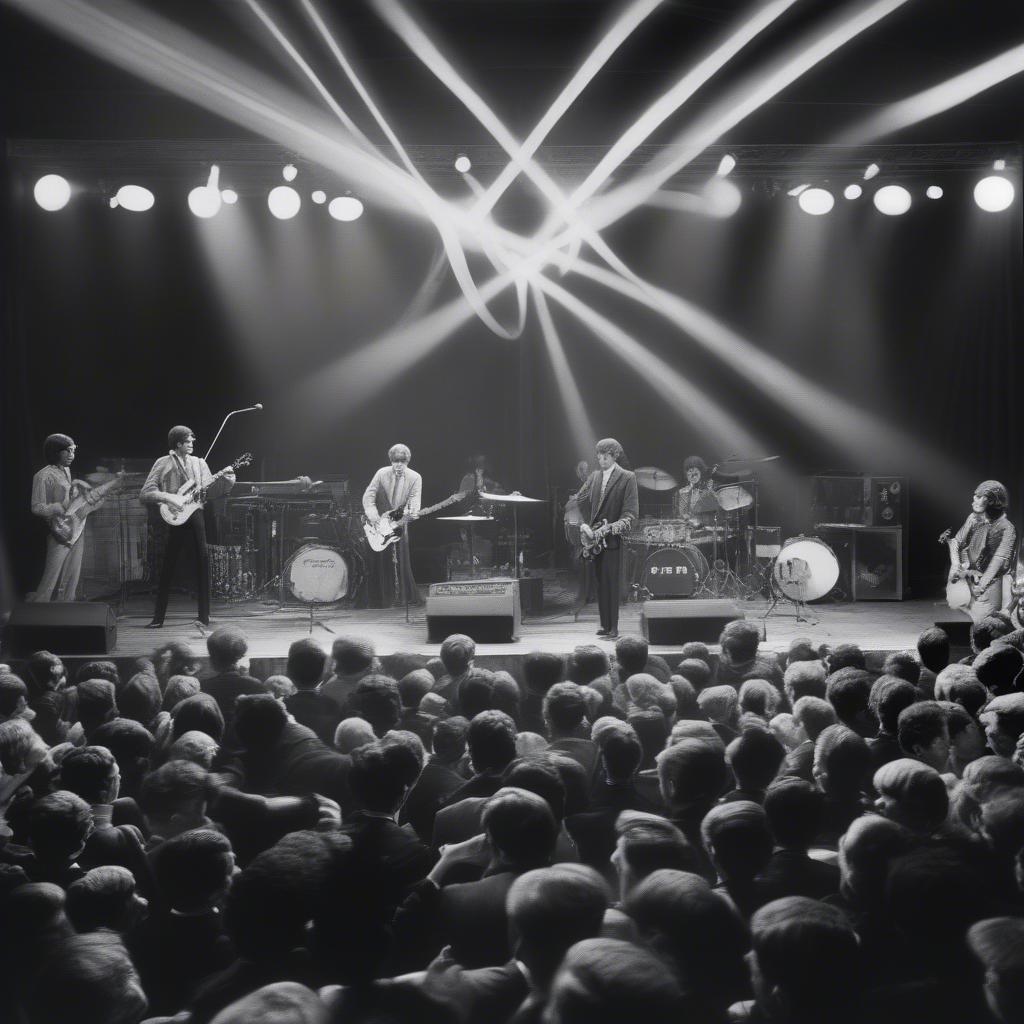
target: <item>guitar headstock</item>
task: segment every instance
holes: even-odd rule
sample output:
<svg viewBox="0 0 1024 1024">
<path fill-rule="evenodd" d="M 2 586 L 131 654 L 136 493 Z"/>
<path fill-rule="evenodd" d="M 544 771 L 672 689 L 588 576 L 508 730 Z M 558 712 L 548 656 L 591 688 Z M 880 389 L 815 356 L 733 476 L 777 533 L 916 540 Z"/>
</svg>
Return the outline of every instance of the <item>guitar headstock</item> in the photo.
<svg viewBox="0 0 1024 1024">
<path fill-rule="evenodd" d="M 237 469 L 245 467 L 249 465 L 253 462 L 253 456 L 251 452 L 244 452 L 232 462 L 232 469 Z"/>
<path fill-rule="evenodd" d="M 947 529 L 938 537 L 938 543 L 943 544 L 948 543 L 953 535 L 951 529 Z"/>
</svg>

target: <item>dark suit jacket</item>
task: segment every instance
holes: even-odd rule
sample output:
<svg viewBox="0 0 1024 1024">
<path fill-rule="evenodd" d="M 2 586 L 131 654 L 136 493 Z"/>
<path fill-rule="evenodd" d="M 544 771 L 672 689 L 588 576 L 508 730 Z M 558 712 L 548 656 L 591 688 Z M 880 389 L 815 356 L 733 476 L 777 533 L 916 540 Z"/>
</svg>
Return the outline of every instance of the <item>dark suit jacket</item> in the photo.
<svg viewBox="0 0 1024 1024">
<path fill-rule="evenodd" d="M 466 781 L 450 767 L 442 763 L 432 756 L 427 762 L 417 781 L 409 792 L 398 819 L 399 824 L 410 824 L 425 843 L 430 843 L 432 839 L 435 817 L 444 801 Z"/>
<path fill-rule="evenodd" d="M 299 724 L 311 729 L 323 743 L 329 746 L 333 745 L 335 730 L 341 718 L 340 710 L 335 702 L 314 690 L 301 690 L 285 700 L 285 706 Z"/>
<path fill-rule="evenodd" d="M 606 518 L 611 523 L 627 520 L 625 525 L 639 517 L 638 489 L 635 474 L 617 465 L 613 470 L 603 498 L 598 506 L 598 500 L 601 495 L 602 473 L 600 469 L 594 471 L 585 485 L 579 497 L 579 508 L 584 521 L 593 525 Z M 608 536 L 608 549 L 617 549 L 621 543 L 620 536 L 613 534 Z"/>
<path fill-rule="evenodd" d="M 777 850 L 757 879 L 761 894 L 761 898 L 765 903 L 788 896 L 800 896 L 820 900 L 838 893 L 840 877 L 838 866 L 815 860 L 800 851 L 788 850 Z"/>
<path fill-rule="evenodd" d="M 233 719 L 235 702 L 240 695 L 259 694 L 267 692 L 258 679 L 231 669 L 201 681 L 201 690 L 214 697 L 227 723 Z"/>
</svg>

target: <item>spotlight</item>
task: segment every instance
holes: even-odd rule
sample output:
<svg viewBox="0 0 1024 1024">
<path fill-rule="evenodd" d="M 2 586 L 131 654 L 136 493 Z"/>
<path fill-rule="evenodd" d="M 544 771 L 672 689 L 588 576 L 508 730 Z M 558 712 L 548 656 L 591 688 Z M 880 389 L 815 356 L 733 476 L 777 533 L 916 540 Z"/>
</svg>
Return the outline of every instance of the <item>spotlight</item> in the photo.
<svg viewBox="0 0 1024 1024">
<path fill-rule="evenodd" d="M 60 210 L 68 203 L 71 193 L 70 186 L 67 180 L 60 175 L 47 174 L 36 181 L 33 192 L 35 200 L 42 209 L 48 212 L 55 212 Z"/>
<path fill-rule="evenodd" d="M 346 195 L 332 200 L 328 207 L 329 214 L 335 219 L 341 221 L 355 221 L 362 215 L 364 207 L 361 201 L 354 197 Z"/>
<path fill-rule="evenodd" d="M 927 187 L 926 192 L 927 199 L 938 199 L 942 198 L 944 191 L 941 186 L 933 185 Z"/>
<path fill-rule="evenodd" d="M 993 169 L 997 171 L 1001 171 L 1005 170 L 1006 165 L 1006 161 L 1003 159 L 999 159 L 995 161 L 994 160 Z"/>
<path fill-rule="evenodd" d="M 218 165 L 212 165 L 210 171 L 207 184 L 203 186 L 198 186 L 190 191 L 188 198 L 188 204 L 192 213 L 199 218 L 206 219 L 214 217 L 220 210 L 222 203 L 222 199 L 219 187 L 219 169 Z"/>
<path fill-rule="evenodd" d="M 455 170 L 463 174 L 468 173 L 472 167 L 472 163 L 470 159 L 467 155 L 461 153 L 457 155 L 454 164 Z"/>
<path fill-rule="evenodd" d="M 804 212 L 813 216 L 819 216 L 824 215 L 831 211 L 835 202 L 833 194 L 824 188 L 813 187 L 805 190 L 798 196 L 798 204 Z"/>
<path fill-rule="evenodd" d="M 726 153 L 721 159 L 717 171 L 718 177 L 725 177 L 736 167 L 736 160 L 733 155 Z"/>
<path fill-rule="evenodd" d="M 878 174 L 880 170 L 879 165 L 872 163 L 866 169 L 863 176 L 863 180 L 870 180 Z"/>
<path fill-rule="evenodd" d="M 151 191 L 143 187 L 135 185 L 126 185 L 119 188 L 115 198 L 116 204 L 122 208 L 132 212 L 144 212 L 154 207 L 155 197 Z"/>
<path fill-rule="evenodd" d="M 722 177 L 714 177 L 706 184 L 703 190 L 709 213 L 714 217 L 723 218 L 729 217 L 736 213 L 742 203 L 742 196 L 738 186 Z"/>
<path fill-rule="evenodd" d="M 238 200 L 238 195 L 236 191 L 232 189 L 224 189 L 221 193 L 221 197 L 224 203 L 230 205 L 236 204 Z"/>
<path fill-rule="evenodd" d="M 982 179 L 974 186 L 974 200 L 980 208 L 987 212 L 1000 212 L 1006 209 L 1013 203 L 1015 195 L 1014 185 L 1006 178 L 998 175 L 993 175 Z"/>
<path fill-rule="evenodd" d="M 296 179 L 298 171 L 296 167 L 292 164 L 288 164 L 283 169 L 283 177 L 285 181 L 290 182 Z"/>
<path fill-rule="evenodd" d="M 844 188 L 844 197 L 849 200 L 854 200 L 860 197 L 863 191 L 861 186 L 856 183 L 852 183 Z"/>
<path fill-rule="evenodd" d="M 911 206 L 912 198 L 908 190 L 902 186 L 896 185 L 887 185 L 878 189 L 872 199 L 877 210 L 887 216 L 897 216 L 906 213 Z"/>
<path fill-rule="evenodd" d="M 318 205 L 323 205 L 326 201 L 326 193 L 322 190 L 316 190 L 311 195 L 312 202 Z"/>
<path fill-rule="evenodd" d="M 797 197 L 811 186 L 805 183 L 797 186 L 789 190 L 787 194 L 792 197 Z"/>
<path fill-rule="evenodd" d="M 288 185 L 274 187 L 268 195 L 267 204 L 272 215 L 277 219 L 286 220 L 295 217 L 301 206 L 301 199 L 297 191 Z"/>
</svg>

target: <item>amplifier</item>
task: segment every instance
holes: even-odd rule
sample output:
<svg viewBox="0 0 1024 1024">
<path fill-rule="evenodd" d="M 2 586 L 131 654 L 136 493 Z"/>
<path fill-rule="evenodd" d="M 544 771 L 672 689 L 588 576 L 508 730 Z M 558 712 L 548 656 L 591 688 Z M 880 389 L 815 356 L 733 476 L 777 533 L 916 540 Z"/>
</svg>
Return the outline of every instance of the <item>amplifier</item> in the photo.
<svg viewBox="0 0 1024 1024">
<path fill-rule="evenodd" d="M 680 644 L 692 641 L 717 643 L 720 633 L 729 622 L 745 618 L 744 611 L 732 600 L 721 599 L 661 600 L 644 602 L 641 617 L 642 634 L 653 644 Z"/>
<path fill-rule="evenodd" d="M 511 642 L 519 636 L 521 622 L 521 608 L 518 581 L 514 580 L 491 579 L 491 580 L 456 581 L 431 584 L 427 598 L 426 613 L 429 642 L 440 642 L 453 633 L 463 633 L 478 642 Z"/>
<path fill-rule="evenodd" d="M 116 619 L 110 606 L 100 602 L 52 602 L 19 604 L 13 609 L 3 635 L 4 649 L 14 656 L 27 656 L 39 650 L 47 650 L 59 655 L 78 655 L 107 654 L 115 648 L 117 635 Z"/>
</svg>

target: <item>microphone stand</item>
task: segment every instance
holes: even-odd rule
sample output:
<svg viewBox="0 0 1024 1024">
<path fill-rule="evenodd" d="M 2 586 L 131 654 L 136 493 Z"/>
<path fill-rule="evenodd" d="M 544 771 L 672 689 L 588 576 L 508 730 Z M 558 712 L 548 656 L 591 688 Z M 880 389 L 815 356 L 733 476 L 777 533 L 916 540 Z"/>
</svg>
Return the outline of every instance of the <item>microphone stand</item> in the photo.
<svg viewBox="0 0 1024 1024">
<path fill-rule="evenodd" d="M 263 408 L 262 403 L 258 403 L 253 406 L 231 411 L 224 418 L 204 458 L 207 461 L 226 424 L 231 417 L 237 414 L 253 411 L 262 411 Z"/>
</svg>

